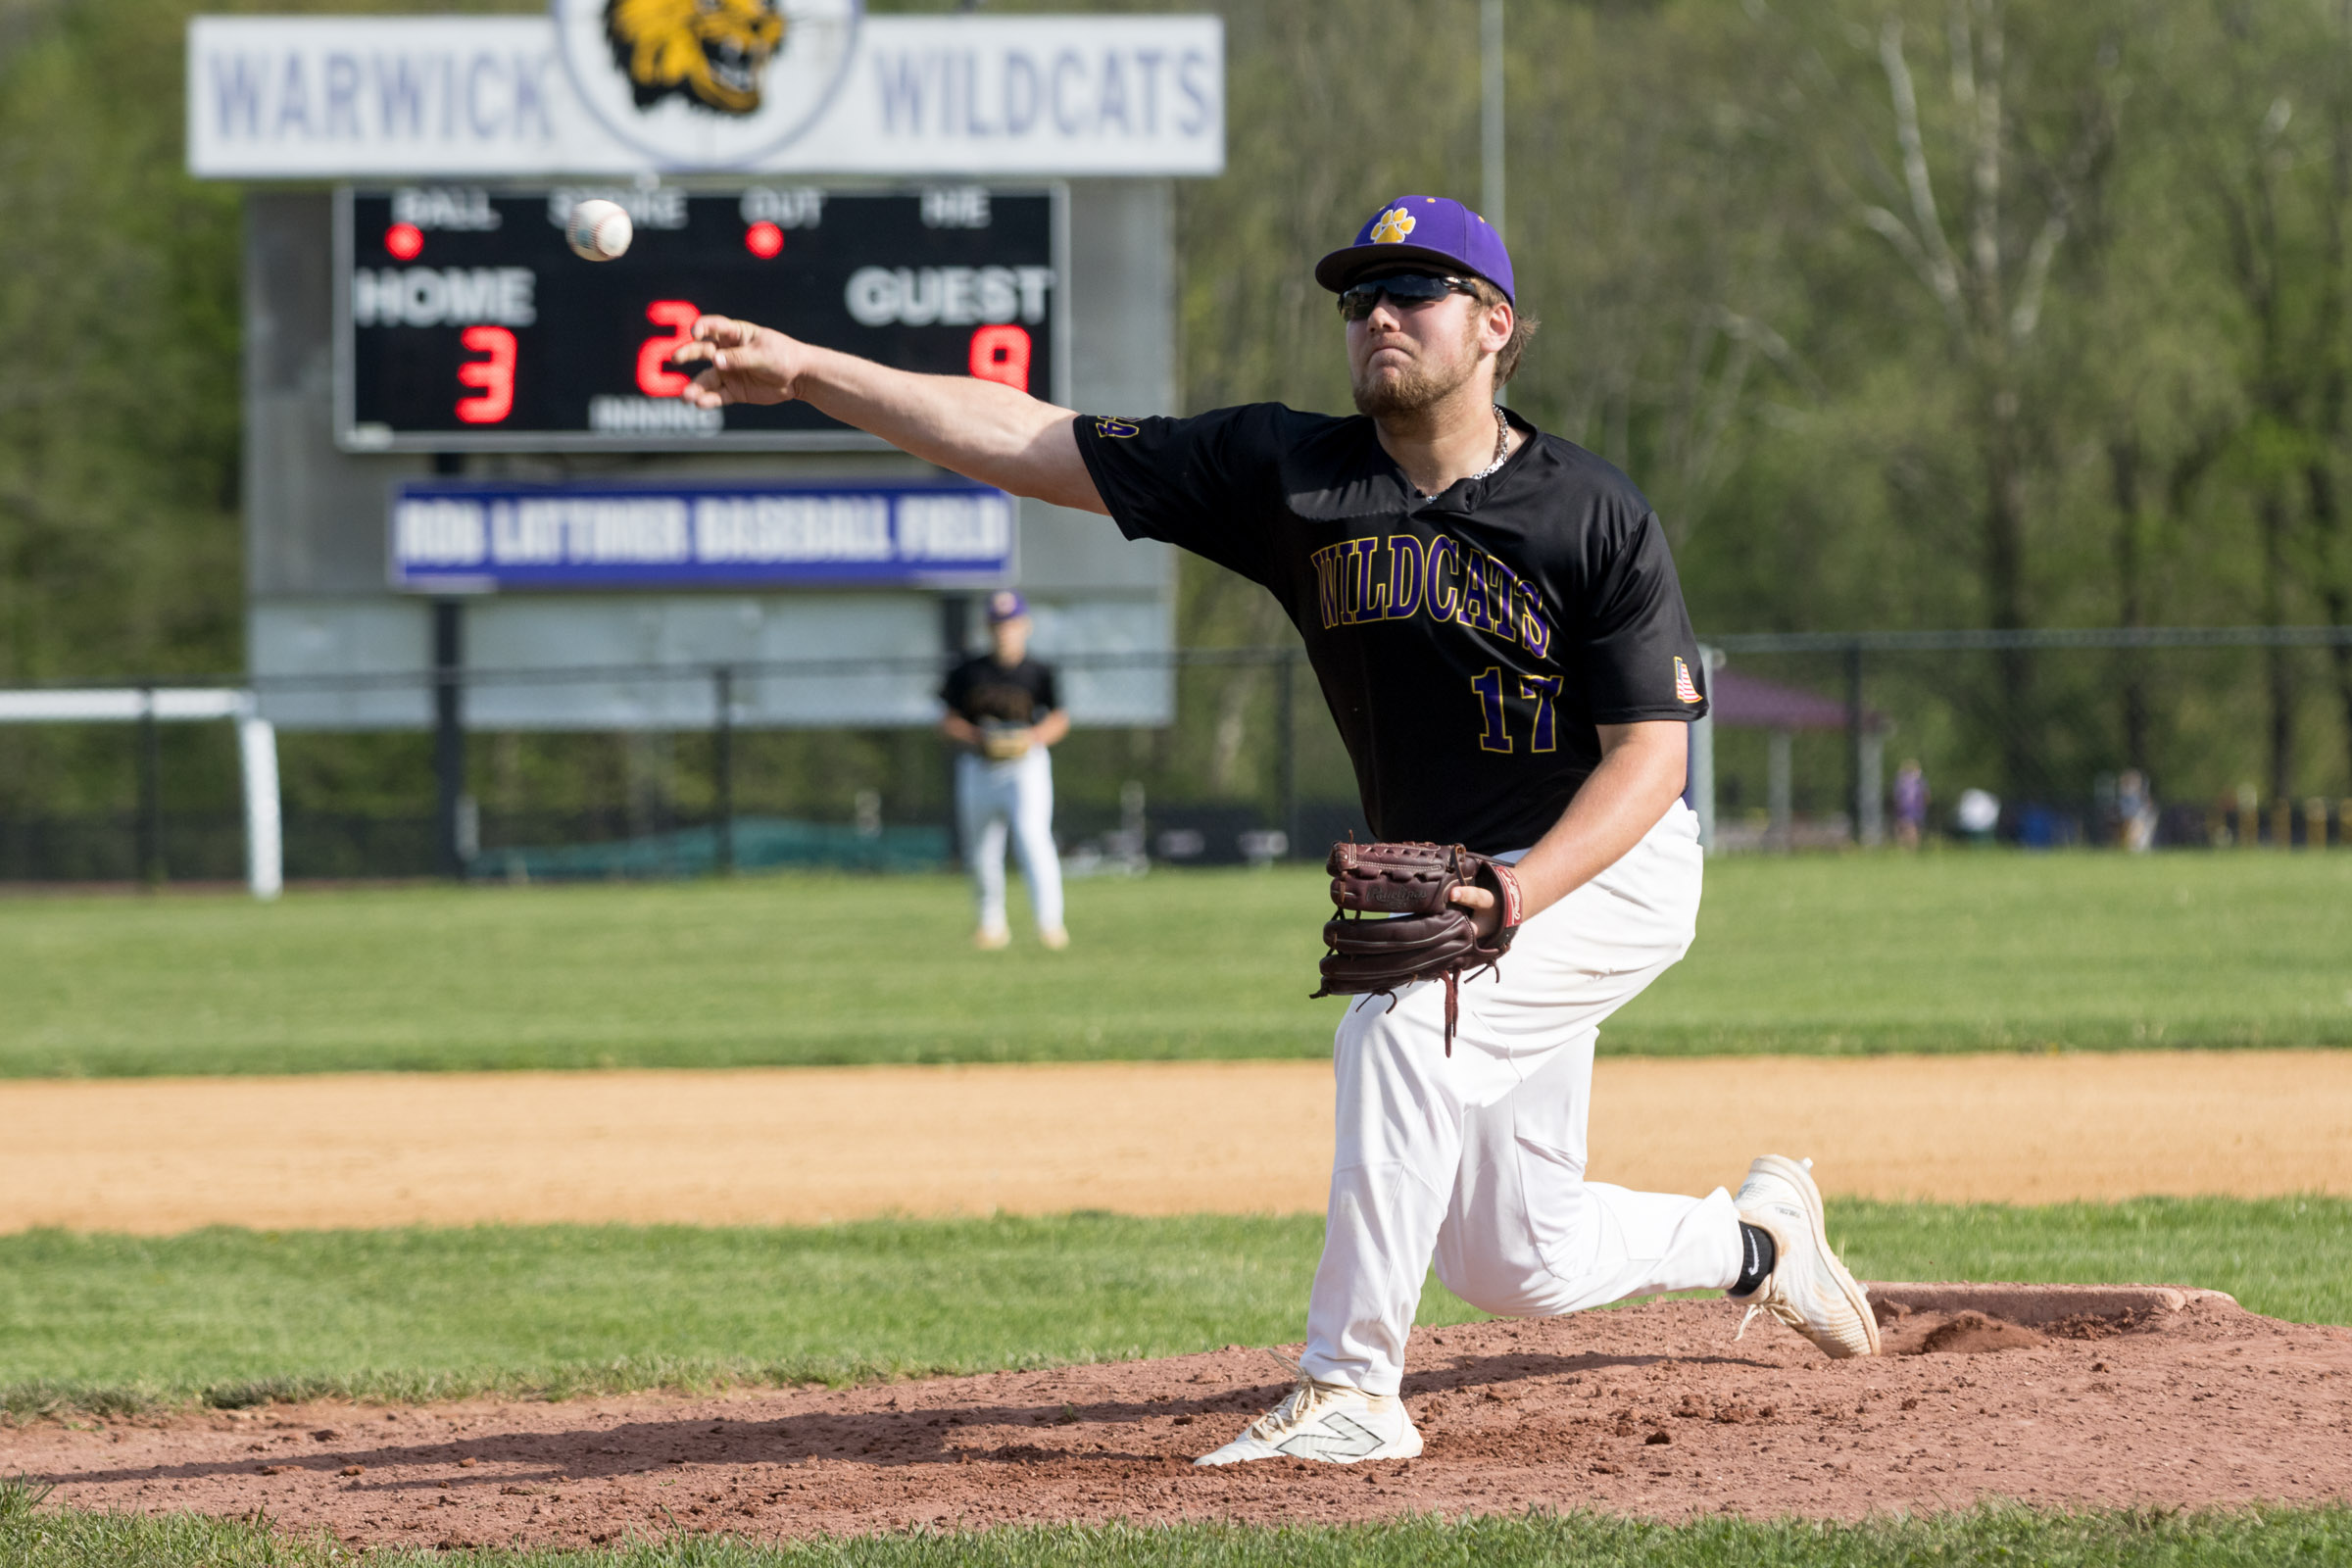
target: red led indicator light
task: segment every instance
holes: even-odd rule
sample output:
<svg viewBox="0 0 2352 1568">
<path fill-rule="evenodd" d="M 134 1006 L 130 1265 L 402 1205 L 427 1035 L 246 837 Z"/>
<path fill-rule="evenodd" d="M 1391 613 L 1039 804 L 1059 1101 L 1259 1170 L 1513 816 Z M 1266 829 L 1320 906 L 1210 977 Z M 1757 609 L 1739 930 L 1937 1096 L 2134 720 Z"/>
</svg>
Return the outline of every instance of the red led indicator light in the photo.
<svg viewBox="0 0 2352 1568">
<path fill-rule="evenodd" d="M 780 227 L 772 221 L 760 221 L 748 226 L 744 238 L 745 247 L 755 256 L 763 260 L 775 258 L 785 247 L 785 237 Z"/>
<path fill-rule="evenodd" d="M 403 222 L 391 225 L 384 234 L 383 241 L 386 251 L 397 260 L 408 261 L 416 259 L 421 252 L 424 242 L 422 231 L 415 224 Z"/>
</svg>

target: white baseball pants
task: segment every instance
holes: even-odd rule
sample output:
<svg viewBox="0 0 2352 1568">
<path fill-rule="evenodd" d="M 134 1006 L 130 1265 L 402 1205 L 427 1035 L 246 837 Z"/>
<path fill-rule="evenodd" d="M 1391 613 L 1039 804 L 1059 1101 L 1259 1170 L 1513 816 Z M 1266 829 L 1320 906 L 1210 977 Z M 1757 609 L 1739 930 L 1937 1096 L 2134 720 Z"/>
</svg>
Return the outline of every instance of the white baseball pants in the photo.
<svg viewBox="0 0 2352 1568">
<path fill-rule="evenodd" d="M 1006 925 L 1005 849 L 1008 829 L 1039 929 L 1050 930 L 1064 925 L 1063 893 L 1058 858 L 1052 833 L 1053 782 L 1047 747 L 1033 746 L 1018 760 L 994 763 L 971 752 L 957 756 L 956 789 L 960 830 L 968 867 L 975 886 L 979 927 L 999 930 Z"/>
<path fill-rule="evenodd" d="M 1725 1189 L 1697 1198 L 1640 1193 L 1584 1179 L 1592 1058 L 1598 1025 L 1684 955 L 1693 937 L 1703 865 L 1694 815 L 1680 802 L 1614 866 L 1522 925 L 1498 974 L 1463 981 L 1453 1052 L 1444 1053 L 1444 983 L 1416 983 L 1388 998 L 1357 998 L 1336 1032 L 1336 1151 L 1325 1244 L 1310 1298 L 1304 1370 L 1378 1396 L 1398 1393 L 1408 1333 L 1432 1259 L 1442 1283 L 1471 1304 L 1495 1315 L 1553 1316 L 1659 1291 L 1731 1287 L 1742 1261 L 1737 1213 Z"/>
</svg>

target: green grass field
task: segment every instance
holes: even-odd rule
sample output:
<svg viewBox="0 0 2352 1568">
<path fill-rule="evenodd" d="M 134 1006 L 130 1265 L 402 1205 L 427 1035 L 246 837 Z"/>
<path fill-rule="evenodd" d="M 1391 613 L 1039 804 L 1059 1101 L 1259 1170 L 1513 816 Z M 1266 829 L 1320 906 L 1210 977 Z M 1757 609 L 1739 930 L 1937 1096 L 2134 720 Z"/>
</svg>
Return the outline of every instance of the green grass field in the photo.
<svg viewBox="0 0 2352 1568">
<path fill-rule="evenodd" d="M 2054 1516 L 1997 1507 L 1929 1518 L 1873 1520 L 1858 1525 L 1720 1519 L 1674 1525 L 1584 1514 L 1446 1519 L 1426 1517 L 1373 1526 L 1254 1528 L 1210 1524 L 1147 1530 L 1121 1525 L 824 1540 L 780 1545 L 683 1536 L 580 1551 L 381 1551 L 367 1560 L 393 1568 L 1402 1568 L 1454 1564 L 1500 1568 L 1931 1568 L 2031 1564 L 2040 1568 L 2324 1568 L 2352 1554 L 2352 1509 L 2342 1507 L 2201 1514 L 2116 1513 Z M 0 1566 L 154 1564 L 159 1568 L 323 1568 L 352 1558 L 326 1542 L 290 1540 L 256 1522 L 167 1516 L 67 1514 L 12 1501 L 0 1491 Z"/>
<path fill-rule="evenodd" d="M 0 1076 L 1323 1054 L 1335 1004 L 1309 1002 L 1322 878 L 1294 869 L 1074 884 L 1071 953 L 971 954 L 962 886 L 949 879 L 771 878 L 669 886 L 298 893 L 272 907 L 218 896 L 0 900 Z M 571 1227 L 272 1234 L 220 1229 L 163 1239 L 35 1233 L 0 1238 L 0 1416 L 111 1412 L 335 1394 L 373 1400 L 848 1380 L 1152 1355 L 1295 1338 L 1321 1230 L 1313 1215 L 1149 1220 L 1083 1213 L 1052 1219 L 865 1223 L 805 1230 Z M 2149 858 L 1941 854 L 1717 862 L 1694 954 L 1608 1029 L 1607 1050 L 1665 1054 L 2352 1045 L 2352 857 L 2252 854 Z M 1350 1529 L 1054 1529 L 768 1546 L 672 1538 L 583 1553 L 432 1555 L 496 1568 L 981 1563 L 1313 1565 L 1446 1562 L 1689 1565 L 2313 1565 L 2352 1560 L 2352 1510 L 2050 1516 L 2000 1509 L 1848 1526 L 1713 1521 L 1674 1527 L 1578 1515 L 1418 1521 Z M 1835 1203 L 1832 1228 L 1858 1271 L 1875 1277 L 2167 1281 L 2227 1289 L 2256 1310 L 2305 1321 L 2352 1323 L 2352 1278 L 2339 1264 L 2352 1200 L 2152 1200 L 2038 1209 Z M 246 1522 L 61 1513 L 0 1479 L 0 1564 L 328 1564 L 339 1549 Z M 1433 1283 L 1423 1321 L 1477 1316 Z"/>
<path fill-rule="evenodd" d="M 560 1227 L 272 1234 L 219 1228 L 162 1240 L 40 1232 L 0 1238 L 0 1408 L 18 1415 L 75 1408 L 122 1411 L 199 1400 L 230 1405 L 323 1394 L 398 1401 L 486 1392 L 564 1395 L 651 1387 L 840 1381 L 1149 1356 L 1297 1339 L 1322 1229 L 1319 1216 L 1138 1218 L 1086 1214 L 1047 1219 L 863 1223 L 806 1229 Z M 2228 1290 L 2255 1310 L 2302 1321 L 2352 1323 L 2352 1282 L 2340 1259 L 2352 1200 L 2156 1200 L 2030 1208 L 1836 1202 L 1832 1232 L 1856 1271 L 1872 1278 L 2171 1282 Z M 1461 1322 L 1479 1316 L 1432 1282 L 1423 1297 L 1423 1322 Z"/>
<path fill-rule="evenodd" d="M 1321 1055 L 1338 1004 L 1308 1002 L 1324 899 L 1319 872 L 1173 873 L 1073 884 L 1069 953 L 968 951 L 965 890 L 954 879 L 777 877 L 680 885 L 297 893 L 271 907 L 227 895 L 0 900 L 0 1075 L 138 1075 L 347 1070 Z M 1864 1052 L 2352 1044 L 2352 856 L 2255 853 L 2161 856 L 1965 854 L 1729 859 L 1712 864 L 1699 940 L 1689 958 L 1604 1031 L 1604 1050 L 1639 1053 Z"/>
</svg>

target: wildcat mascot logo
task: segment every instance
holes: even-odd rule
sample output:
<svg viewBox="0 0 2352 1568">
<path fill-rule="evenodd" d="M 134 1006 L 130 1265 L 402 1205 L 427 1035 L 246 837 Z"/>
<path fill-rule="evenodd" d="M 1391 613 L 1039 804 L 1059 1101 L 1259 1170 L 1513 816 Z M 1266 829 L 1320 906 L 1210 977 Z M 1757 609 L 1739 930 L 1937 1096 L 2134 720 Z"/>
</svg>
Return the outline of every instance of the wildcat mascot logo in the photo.
<svg viewBox="0 0 2352 1568">
<path fill-rule="evenodd" d="M 825 114 L 849 74 L 862 16 L 861 0 L 548 0 L 564 71 L 580 104 L 620 148 L 650 171 L 691 172 L 757 169 L 802 136 Z"/>
<path fill-rule="evenodd" d="M 784 42 L 787 24 L 774 0 L 607 0 L 604 22 L 615 64 L 626 74 L 637 107 L 642 110 L 675 94 L 692 106 L 729 117 L 751 117 L 761 109 L 763 73 Z"/>
</svg>

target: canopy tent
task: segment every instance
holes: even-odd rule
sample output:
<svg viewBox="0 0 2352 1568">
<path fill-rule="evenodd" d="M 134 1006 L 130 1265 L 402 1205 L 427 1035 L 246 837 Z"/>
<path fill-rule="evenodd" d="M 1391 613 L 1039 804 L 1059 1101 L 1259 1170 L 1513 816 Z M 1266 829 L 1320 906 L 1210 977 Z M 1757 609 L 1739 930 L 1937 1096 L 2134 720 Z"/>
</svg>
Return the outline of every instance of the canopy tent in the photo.
<svg viewBox="0 0 2352 1568">
<path fill-rule="evenodd" d="M 1800 687 L 1786 685 L 1725 664 L 1720 651 L 1705 650 L 1708 670 L 1709 715 L 1694 727 L 1690 783 L 1686 797 L 1700 814 L 1703 840 L 1713 849 L 1719 841 L 1714 807 L 1713 725 L 1767 731 L 1767 826 L 1761 843 L 1768 848 L 1788 848 L 1794 839 L 1792 736 L 1798 731 L 1849 731 L 1857 772 L 1859 820 L 1852 824 L 1855 841 L 1869 846 L 1884 840 L 1883 802 L 1884 739 L 1893 726 L 1885 714 L 1864 707 L 1857 715 L 1845 702 Z"/>
<path fill-rule="evenodd" d="M 1845 703 L 1808 690 L 1770 681 L 1734 667 L 1724 666 L 1711 669 L 1709 691 L 1712 717 L 1725 726 L 1773 730 L 1842 730 L 1848 726 L 1849 714 Z M 1866 708 L 1861 718 L 1865 731 L 1892 728 L 1884 715 Z"/>
</svg>

